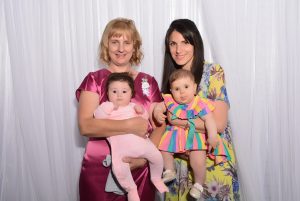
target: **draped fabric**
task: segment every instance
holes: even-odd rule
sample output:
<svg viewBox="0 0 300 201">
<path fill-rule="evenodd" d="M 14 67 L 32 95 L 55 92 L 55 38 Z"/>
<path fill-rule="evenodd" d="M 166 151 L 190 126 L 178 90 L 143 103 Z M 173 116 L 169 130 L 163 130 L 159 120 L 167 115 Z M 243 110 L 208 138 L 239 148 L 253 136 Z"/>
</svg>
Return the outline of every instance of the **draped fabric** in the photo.
<svg viewBox="0 0 300 201">
<path fill-rule="evenodd" d="M 299 55 L 300 39 L 300 3 L 296 0 L 252 0 L 229 0 L 225 1 L 215 0 L 154 0 L 150 1 L 130 0 L 42 0 L 0 0 L 0 162 L 0 201 L 69 201 L 78 200 L 78 180 L 86 139 L 79 134 L 77 123 L 77 103 L 74 93 L 86 74 L 103 66 L 97 62 L 98 45 L 101 34 L 107 22 L 116 17 L 127 17 L 133 19 L 142 36 L 144 57 L 141 65 L 137 69 L 154 76 L 161 83 L 165 33 L 171 21 L 177 18 L 189 18 L 197 24 L 203 37 L 205 48 L 205 57 L 207 61 L 221 64 L 226 73 L 226 83 L 231 105 L 229 116 L 233 132 L 232 138 L 236 153 L 241 191 L 241 200 L 275 201 L 300 199 L 300 173 L 297 169 L 300 165 L 299 149 L 300 111 L 300 62 Z"/>
</svg>

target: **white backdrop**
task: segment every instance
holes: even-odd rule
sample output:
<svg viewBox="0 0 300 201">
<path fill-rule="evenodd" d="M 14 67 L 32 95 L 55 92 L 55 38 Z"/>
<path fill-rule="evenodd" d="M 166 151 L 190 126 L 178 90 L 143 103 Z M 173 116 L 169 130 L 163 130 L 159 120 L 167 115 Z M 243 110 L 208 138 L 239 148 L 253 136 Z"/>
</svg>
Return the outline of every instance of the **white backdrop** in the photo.
<svg viewBox="0 0 300 201">
<path fill-rule="evenodd" d="M 285 201 L 300 200 L 300 176 L 299 167 L 300 137 L 298 133 L 300 129 L 300 80 L 299 40 L 300 30 L 300 3 L 296 0 L 223 0 L 154 0 L 150 1 L 134 0 L 0 0 L 0 142 L 0 201 L 78 201 L 78 177 L 86 139 L 79 135 L 76 119 L 76 110 L 77 104 L 74 93 L 86 74 L 99 68 L 97 61 L 97 49 L 101 34 L 107 22 L 116 17 L 129 17 L 135 21 L 143 39 L 144 60 L 138 69 L 153 75 L 161 82 L 163 55 L 163 42 L 165 33 L 171 21 L 177 18 L 190 18 L 197 24 L 204 39 L 207 60 L 220 63 L 225 71 L 229 96 L 231 103 L 230 118 L 233 129 L 233 139 L 237 156 L 243 201 Z"/>
</svg>

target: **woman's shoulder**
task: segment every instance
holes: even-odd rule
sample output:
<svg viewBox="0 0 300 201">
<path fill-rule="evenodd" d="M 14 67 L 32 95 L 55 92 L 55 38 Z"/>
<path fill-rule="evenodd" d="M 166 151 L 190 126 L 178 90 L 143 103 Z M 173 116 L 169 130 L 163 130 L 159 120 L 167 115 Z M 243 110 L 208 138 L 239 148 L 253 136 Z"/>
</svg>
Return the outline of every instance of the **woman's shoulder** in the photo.
<svg viewBox="0 0 300 201">
<path fill-rule="evenodd" d="M 90 72 L 89 75 L 91 75 L 95 77 L 96 78 L 103 78 L 101 77 L 106 76 L 110 74 L 110 71 L 105 68 L 100 69 L 95 71 Z"/>
<path fill-rule="evenodd" d="M 81 83 L 79 87 L 76 91 L 76 97 L 79 99 L 80 94 L 82 90 L 94 92 L 100 94 L 102 90 L 101 89 L 103 85 L 103 79 L 104 81 L 106 77 L 107 78 L 110 72 L 106 69 L 100 69 L 100 70 L 89 72 L 85 77 Z"/>
<path fill-rule="evenodd" d="M 212 72 L 209 74 L 214 74 L 214 72 L 224 72 L 224 71 L 221 65 L 217 63 L 205 62 L 204 65 L 204 72 Z"/>
<path fill-rule="evenodd" d="M 157 82 L 154 76 L 151 75 L 143 72 L 138 72 L 138 74 L 135 80 L 136 81 L 137 81 L 143 84 L 156 85 L 157 83 Z"/>
<path fill-rule="evenodd" d="M 151 79 L 155 79 L 154 76 L 151 75 L 144 72 L 139 72 L 138 75 L 139 77 L 144 78 Z"/>
<path fill-rule="evenodd" d="M 104 68 L 99 70 L 93 71 L 88 72 L 83 81 L 84 82 L 91 80 L 95 80 L 96 82 L 103 79 L 103 78 L 107 77 L 110 73 L 111 72 L 106 69 Z"/>
</svg>

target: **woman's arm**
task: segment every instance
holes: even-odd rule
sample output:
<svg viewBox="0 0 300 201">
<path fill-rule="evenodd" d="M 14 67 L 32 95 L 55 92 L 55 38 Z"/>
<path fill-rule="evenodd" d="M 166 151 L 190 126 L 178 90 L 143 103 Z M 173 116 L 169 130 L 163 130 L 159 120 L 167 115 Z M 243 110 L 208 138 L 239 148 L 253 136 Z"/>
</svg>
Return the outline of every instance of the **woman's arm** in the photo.
<svg viewBox="0 0 300 201">
<path fill-rule="evenodd" d="M 98 107 L 99 103 L 99 98 L 98 94 L 92 92 L 86 91 L 82 91 L 80 95 L 79 101 L 78 118 L 78 122 L 81 135 L 89 137 L 106 137 L 123 134 L 132 133 L 144 137 L 147 131 L 148 121 L 140 117 L 136 117 L 124 120 L 117 120 L 99 119 L 95 119 L 93 116 L 94 110 Z"/>
<path fill-rule="evenodd" d="M 166 127 L 166 124 L 164 123 L 160 125 L 155 128 L 151 134 L 150 137 L 149 137 L 153 144 L 156 145 L 157 148 L 159 144 L 162 136 L 165 131 Z"/>
<path fill-rule="evenodd" d="M 218 133 L 223 133 L 227 125 L 228 117 L 228 112 L 229 108 L 227 103 L 223 101 L 215 101 L 211 103 L 213 104 L 215 108 L 212 112 L 214 118 L 216 123 Z M 204 121 L 199 118 L 198 118 L 196 119 L 195 120 L 196 130 L 202 133 L 206 133 L 205 128 Z"/>
<path fill-rule="evenodd" d="M 172 115 L 168 110 L 167 115 L 168 122 L 172 125 L 178 126 L 184 128 L 187 126 L 188 122 L 187 120 L 179 119 L 172 119 Z"/>
<path fill-rule="evenodd" d="M 159 143 L 164 132 L 166 128 L 165 119 L 164 117 L 163 120 L 164 121 L 158 121 L 155 116 L 156 114 L 156 113 L 160 116 L 166 116 L 163 114 L 166 110 L 166 106 L 165 108 L 164 102 L 158 102 L 160 103 L 155 102 L 150 105 L 149 114 L 151 124 L 153 128 L 153 130 L 149 138 L 153 143 L 155 145 L 158 147 Z"/>
<path fill-rule="evenodd" d="M 164 103 L 165 102 L 159 102 L 161 103 L 154 104 L 153 109 L 153 113 L 152 117 L 154 122 L 159 125 L 165 123 L 166 117 L 166 115 L 164 114 L 166 111 L 166 107 Z"/>
</svg>

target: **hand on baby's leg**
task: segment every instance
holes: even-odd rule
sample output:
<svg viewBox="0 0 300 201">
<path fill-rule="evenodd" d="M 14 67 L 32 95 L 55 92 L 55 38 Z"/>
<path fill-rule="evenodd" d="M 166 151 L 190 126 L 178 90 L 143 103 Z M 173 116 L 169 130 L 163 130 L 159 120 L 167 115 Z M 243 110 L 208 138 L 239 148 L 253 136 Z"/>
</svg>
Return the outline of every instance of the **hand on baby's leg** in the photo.
<svg viewBox="0 0 300 201">
<path fill-rule="evenodd" d="M 136 113 L 139 114 L 143 114 L 144 112 L 144 108 L 140 105 L 136 104 L 134 107 Z"/>
</svg>

